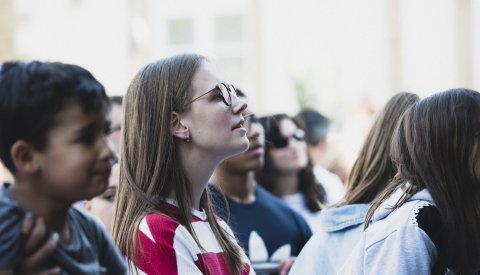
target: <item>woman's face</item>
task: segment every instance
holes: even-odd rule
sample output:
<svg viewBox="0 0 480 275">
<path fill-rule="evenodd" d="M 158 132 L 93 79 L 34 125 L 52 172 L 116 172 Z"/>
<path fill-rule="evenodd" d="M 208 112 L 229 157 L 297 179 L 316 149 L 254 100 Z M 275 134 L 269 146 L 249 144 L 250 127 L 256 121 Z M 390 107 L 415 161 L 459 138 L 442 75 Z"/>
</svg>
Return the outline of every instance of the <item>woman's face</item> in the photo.
<svg viewBox="0 0 480 275">
<path fill-rule="evenodd" d="M 235 95 L 231 93 L 231 106 L 226 105 L 221 96 L 222 94 L 215 90 L 206 94 L 205 93 L 213 89 L 223 82 L 220 78 L 214 66 L 209 62 L 204 62 L 197 70 L 192 81 L 192 99 L 196 99 L 190 103 L 190 109 L 182 118 L 182 122 L 189 130 L 191 142 L 190 143 L 194 148 L 221 160 L 244 151 L 248 148 L 249 142 L 246 134 L 248 130 L 243 126 L 244 120 L 242 113 L 247 107 L 246 103 Z"/>
<path fill-rule="evenodd" d="M 105 227 L 110 234 L 112 232 L 114 211 L 115 209 L 115 203 L 114 203 L 117 191 L 119 181 L 120 169 L 120 164 L 116 164 L 112 167 L 112 171 L 109 180 L 109 185 L 107 189 L 100 195 L 95 197 L 89 201 L 84 202 L 84 208 L 91 214 L 95 217 L 98 218 Z"/>
<path fill-rule="evenodd" d="M 282 148 L 276 148 L 273 146 L 270 147 L 270 152 L 269 152 L 273 167 L 278 171 L 285 172 L 297 172 L 307 166 L 308 160 L 306 148 L 306 144 L 302 136 L 302 141 L 295 138 L 295 134 L 299 129 L 292 120 L 285 118 L 279 121 L 279 126 L 280 134 L 289 141 L 286 146 Z"/>
</svg>

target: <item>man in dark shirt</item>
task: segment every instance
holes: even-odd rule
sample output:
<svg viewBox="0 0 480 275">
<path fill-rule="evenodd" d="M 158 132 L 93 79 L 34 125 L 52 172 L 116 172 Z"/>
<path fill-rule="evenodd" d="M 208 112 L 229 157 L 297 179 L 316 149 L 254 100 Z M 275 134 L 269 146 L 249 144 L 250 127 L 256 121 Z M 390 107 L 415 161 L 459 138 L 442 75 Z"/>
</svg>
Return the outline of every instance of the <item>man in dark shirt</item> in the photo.
<svg viewBox="0 0 480 275">
<path fill-rule="evenodd" d="M 263 164 L 265 139 L 263 128 L 256 120 L 254 115 L 247 111 L 244 115 L 246 120 L 245 126 L 248 130 L 247 135 L 250 141 L 250 146 L 248 150 L 240 155 L 227 159 L 218 166 L 213 175 L 213 184 L 211 188 L 218 215 L 228 222 L 252 263 L 253 268 L 259 273 L 274 272 L 287 273 L 294 260 L 310 237 L 312 233 L 306 221 L 298 214 L 292 210 L 279 199 L 275 197 L 256 183 L 254 179 L 254 171 L 261 168 Z M 240 97 L 244 97 L 244 94 L 237 91 Z M 227 198 L 222 197 L 222 192 Z"/>
</svg>

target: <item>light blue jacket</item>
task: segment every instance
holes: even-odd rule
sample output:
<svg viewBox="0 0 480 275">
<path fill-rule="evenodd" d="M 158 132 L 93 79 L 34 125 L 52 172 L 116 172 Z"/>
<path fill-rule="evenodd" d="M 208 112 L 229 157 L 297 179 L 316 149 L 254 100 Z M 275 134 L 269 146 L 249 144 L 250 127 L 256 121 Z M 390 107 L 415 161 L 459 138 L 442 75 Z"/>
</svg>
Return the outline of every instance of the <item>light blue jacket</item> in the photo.
<svg viewBox="0 0 480 275">
<path fill-rule="evenodd" d="M 400 188 L 376 210 L 372 219 L 372 223 L 362 235 L 361 239 L 357 244 L 339 272 L 341 274 L 431 274 L 433 267 L 437 260 L 437 250 L 434 244 L 425 231 L 419 227 L 417 217 L 421 209 L 427 206 L 435 205 L 429 192 L 425 189 L 415 194 L 406 201 L 402 206 L 395 210 L 391 208 L 399 199 L 403 192 Z"/>
<path fill-rule="evenodd" d="M 323 210 L 320 215 L 321 226 L 319 231 L 313 235 L 304 247 L 295 262 L 289 274 L 335 274 L 342 265 L 352 249 L 360 238 L 363 231 L 363 225 L 366 213 L 370 204 L 354 204 L 331 209 Z"/>
</svg>

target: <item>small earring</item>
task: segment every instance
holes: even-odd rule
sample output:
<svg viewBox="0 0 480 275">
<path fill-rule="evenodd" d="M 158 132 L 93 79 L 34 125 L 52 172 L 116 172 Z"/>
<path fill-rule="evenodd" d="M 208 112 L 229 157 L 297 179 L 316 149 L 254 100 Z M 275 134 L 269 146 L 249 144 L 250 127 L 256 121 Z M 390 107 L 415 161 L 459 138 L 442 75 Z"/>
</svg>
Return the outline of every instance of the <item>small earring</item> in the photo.
<svg viewBox="0 0 480 275">
<path fill-rule="evenodd" d="M 190 141 L 189 131 L 188 133 L 187 131 L 187 135 L 184 141 L 187 143 L 191 142 Z"/>
</svg>

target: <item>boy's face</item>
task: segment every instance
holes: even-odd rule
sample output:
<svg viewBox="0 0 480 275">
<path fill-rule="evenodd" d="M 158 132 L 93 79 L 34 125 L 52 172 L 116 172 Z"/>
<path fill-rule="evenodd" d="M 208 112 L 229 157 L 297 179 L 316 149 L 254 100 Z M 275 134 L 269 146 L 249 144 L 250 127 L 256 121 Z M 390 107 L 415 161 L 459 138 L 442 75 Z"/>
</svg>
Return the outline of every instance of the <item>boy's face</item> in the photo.
<svg viewBox="0 0 480 275">
<path fill-rule="evenodd" d="M 35 156 L 38 160 L 39 168 L 36 177 L 42 192 L 46 193 L 52 198 L 73 203 L 81 199 L 89 199 L 100 194 L 107 188 L 114 157 L 112 146 L 106 135 L 108 124 L 104 115 L 92 114 L 86 115 L 79 104 L 71 104 L 57 114 L 57 124 L 47 134 L 47 145 L 42 151 L 36 151 Z"/>
</svg>

